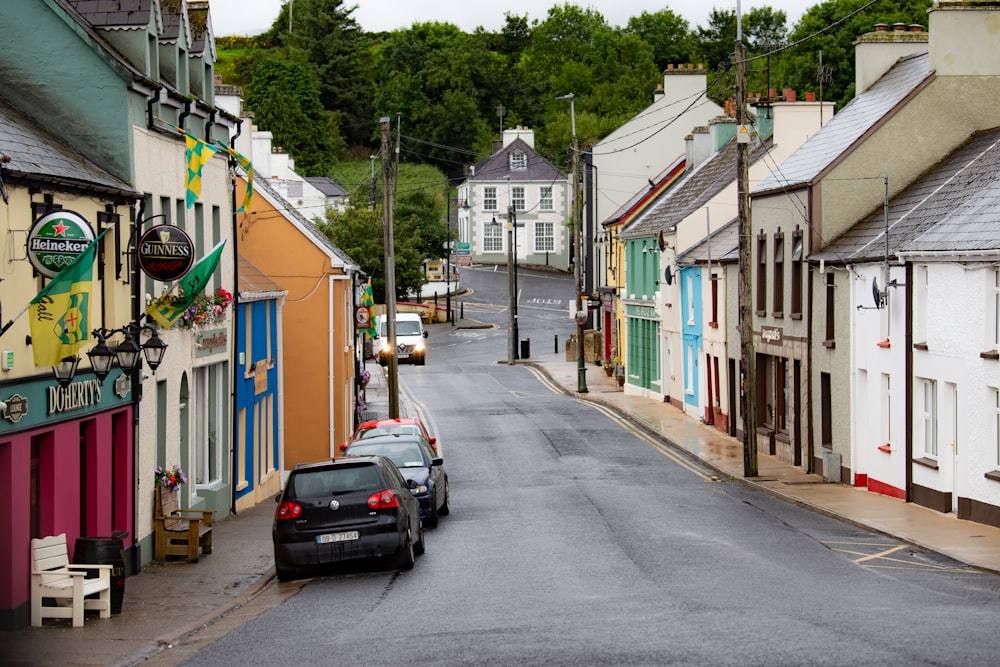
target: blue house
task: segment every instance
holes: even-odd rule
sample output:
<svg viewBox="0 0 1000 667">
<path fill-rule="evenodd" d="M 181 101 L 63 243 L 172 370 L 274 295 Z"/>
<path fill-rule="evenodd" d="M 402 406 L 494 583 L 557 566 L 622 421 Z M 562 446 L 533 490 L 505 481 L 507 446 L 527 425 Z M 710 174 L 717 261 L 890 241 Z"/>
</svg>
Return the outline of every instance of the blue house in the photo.
<svg viewBox="0 0 1000 667">
<path fill-rule="evenodd" d="M 279 469 L 280 437 L 282 415 L 280 385 L 281 370 L 282 308 L 287 292 L 240 254 L 238 260 L 239 289 L 236 352 L 237 378 L 236 387 L 233 479 L 236 510 L 246 509 L 280 490 L 280 476 L 269 474 Z"/>
</svg>

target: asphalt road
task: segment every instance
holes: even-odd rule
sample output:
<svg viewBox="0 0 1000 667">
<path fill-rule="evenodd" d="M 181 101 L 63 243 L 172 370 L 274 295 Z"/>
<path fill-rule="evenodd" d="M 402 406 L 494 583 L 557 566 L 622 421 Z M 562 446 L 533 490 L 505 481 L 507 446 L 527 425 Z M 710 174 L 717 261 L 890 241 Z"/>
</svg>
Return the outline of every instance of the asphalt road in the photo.
<svg viewBox="0 0 1000 667">
<path fill-rule="evenodd" d="M 900 544 L 719 479 L 692 463 L 663 454 L 597 406 L 556 391 L 529 367 L 507 365 L 506 275 L 500 272 L 465 269 L 462 280 L 474 290 L 465 299 L 465 316 L 501 325 L 494 330 L 432 326 L 426 367 L 400 366 L 400 382 L 407 402 L 439 438 L 451 483 L 452 513 L 427 534 L 427 552 L 410 572 L 364 568 L 334 568 L 293 584 L 276 584 L 241 617 L 183 654 L 191 665 L 243 664 L 480 665 L 994 665 L 1000 650 L 1000 579 L 934 555 L 910 551 Z M 520 275 L 520 337 L 561 341 L 573 331 L 566 300 L 574 298 L 571 279 Z"/>
</svg>

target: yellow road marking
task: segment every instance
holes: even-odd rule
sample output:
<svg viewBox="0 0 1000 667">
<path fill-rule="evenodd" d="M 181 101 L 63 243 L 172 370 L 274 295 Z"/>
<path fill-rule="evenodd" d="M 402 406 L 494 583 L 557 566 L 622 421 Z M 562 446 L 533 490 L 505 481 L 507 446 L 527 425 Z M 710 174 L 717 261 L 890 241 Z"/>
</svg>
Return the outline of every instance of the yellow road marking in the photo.
<svg viewBox="0 0 1000 667">
<path fill-rule="evenodd" d="M 886 556 L 908 548 L 908 545 L 898 545 L 897 546 L 875 554 L 864 556 L 855 560 L 854 562 L 859 563 L 871 560 L 884 558 Z"/>
</svg>

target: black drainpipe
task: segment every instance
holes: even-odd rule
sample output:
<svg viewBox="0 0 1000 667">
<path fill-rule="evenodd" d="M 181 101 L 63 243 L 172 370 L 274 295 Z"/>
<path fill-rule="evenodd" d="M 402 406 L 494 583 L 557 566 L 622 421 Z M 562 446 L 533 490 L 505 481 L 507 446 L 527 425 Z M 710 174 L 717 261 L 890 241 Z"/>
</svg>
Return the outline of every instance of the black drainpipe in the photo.
<svg viewBox="0 0 1000 667">
<path fill-rule="evenodd" d="M 183 130 L 184 128 L 185 119 L 190 115 L 191 109 L 191 103 L 190 99 L 186 100 L 185 99 L 184 110 L 180 115 L 178 121 L 178 127 Z"/>
<path fill-rule="evenodd" d="M 162 86 L 157 86 L 154 92 L 147 101 L 147 124 L 149 128 L 155 127 L 155 117 L 153 109 L 154 105 L 159 101 L 161 90 L 162 92 Z"/>
<path fill-rule="evenodd" d="M 233 378 L 231 400 L 231 429 L 233 435 L 231 449 L 231 513 L 236 515 L 236 474 L 238 461 L 236 437 L 238 433 L 238 420 L 237 388 L 239 382 L 245 382 L 238 362 L 239 353 L 235 346 L 238 338 L 240 315 L 240 301 L 238 255 L 238 232 L 236 182 L 235 170 L 238 165 L 234 157 L 230 155 L 228 159 L 232 175 L 231 201 L 232 221 L 232 232 L 231 236 L 234 262 L 233 317 L 232 353 L 231 362 Z M 230 145 L 234 152 L 237 138 L 241 136 L 242 128 L 242 120 L 236 120 L 236 132 L 230 140 Z M 247 358 L 247 364 L 253 361 Z"/>
</svg>

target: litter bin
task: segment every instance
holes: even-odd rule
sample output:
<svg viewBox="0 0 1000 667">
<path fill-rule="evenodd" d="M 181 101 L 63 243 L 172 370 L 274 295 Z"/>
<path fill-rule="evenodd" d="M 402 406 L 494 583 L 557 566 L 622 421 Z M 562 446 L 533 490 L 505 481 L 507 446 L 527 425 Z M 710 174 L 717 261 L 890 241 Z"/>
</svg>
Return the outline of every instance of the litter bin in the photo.
<svg viewBox="0 0 1000 667">
<path fill-rule="evenodd" d="M 76 539 L 73 560 L 74 564 L 105 564 L 112 565 L 111 576 L 111 614 L 120 614 L 124 596 L 126 574 L 123 550 L 123 538 L 129 534 L 125 531 L 116 531 L 112 537 L 80 537 Z M 97 577 L 97 572 L 90 572 L 87 577 Z"/>
<path fill-rule="evenodd" d="M 530 358 L 530 338 L 520 341 L 520 359 L 526 359 Z"/>
</svg>

